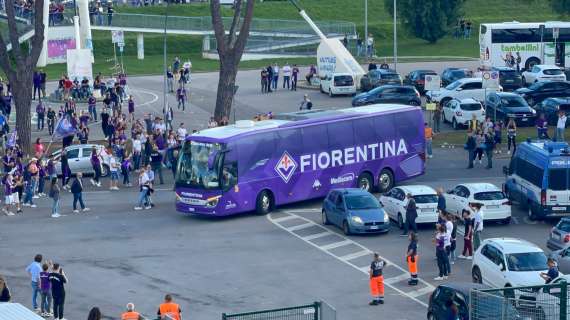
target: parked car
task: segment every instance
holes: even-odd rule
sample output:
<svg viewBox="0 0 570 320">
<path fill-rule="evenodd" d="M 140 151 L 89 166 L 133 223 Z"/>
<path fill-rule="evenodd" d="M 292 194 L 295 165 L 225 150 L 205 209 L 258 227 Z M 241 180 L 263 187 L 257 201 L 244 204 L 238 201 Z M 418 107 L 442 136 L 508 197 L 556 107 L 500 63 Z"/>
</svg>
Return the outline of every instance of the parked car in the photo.
<svg viewBox="0 0 570 320">
<path fill-rule="evenodd" d="M 522 72 L 522 81 L 524 85 L 527 85 L 543 81 L 567 81 L 566 76 L 561 68 L 555 65 L 534 65 L 531 70 Z"/>
<path fill-rule="evenodd" d="M 445 320 L 450 319 L 450 301 L 457 307 L 458 315 L 458 319 L 469 319 L 471 303 L 470 302 L 472 290 L 477 290 L 492 289 L 489 286 L 475 283 L 449 282 L 436 287 L 429 297 L 427 316 L 427 320 Z M 511 320 L 516 320 L 521 319 L 520 315 L 516 309 L 510 304 L 505 304 L 504 296 L 488 293 L 478 296 L 476 304 L 476 309 L 477 319 L 494 320 L 498 318 L 496 310 L 505 310 L 500 319 Z"/>
<path fill-rule="evenodd" d="M 409 201 L 406 196 L 409 192 L 416 202 L 417 208 L 417 215 L 416 223 L 434 223 L 438 221 L 437 203 L 438 199 L 436 191 L 431 187 L 424 185 L 408 185 L 406 186 L 395 187 L 380 197 L 380 201 L 383 206 L 384 210 L 390 218 L 398 223 L 399 228 L 403 228 L 406 221 L 406 207 Z"/>
<path fill-rule="evenodd" d="M 354 79 L 352 75 L 347 73 L 334 73 L 334 74 L 323 77 L 320 82 L 320 92 L 330 94 L 328 95 L 332 97 L 336 95 L 352 95 L 356 94 L 356 85 Z"/>
<path fill-rule="evenodd" d="M 463 68 L 457 68 L 451 67 L 453 68 L 447 68 L 443 71 L 441 76 L 442 86 L 446 86 L 460 79 L 472 77 L 473 73 L 473 72 L 467 69 Z"/>
<path fill-rule="evenodd" d="M 570 217 L 563 217 L 552 229 L 550 233 L 549 238 L 547 241 L 547 247 L 552 250 L 561 250 L 570 247 Z M 570 269 L 569 268 L 567 273 L 570 273 Z M 568 252 L 569 256 L 570 259 L 570 252 Z M 570 266 L 570 262 L 568 265 L 570 268 Z"/>
<path fill-rule="evenodd" d="M 361 87 L 360 87 L 363 92 L 368 91 L 380 86 L 388 84 L 402 85 L 402 80 L 400 75 L 396 71 L 389 69 L 375 69 L 371 70 L 361 78 Z"/>
<path fill-rule="evenodd" d="M 464 99 L 453 99 L 451 100 L 443 106 L 443 121 L 451 123 L 453 128 L 457 130 L 462 126 L 467 125 L 469 121 L 473 119 L 473 115 L 475 115 L 478 121 L 483 122 L 485 118 L 485 110 L 480 102 L 471 98 Z"/>
<path fill-rule="evenodd" d="M 493 121 L 502 120 L 505 125 L 507 124 L 510 118 L 514 119 L 518 126 L 534 126 L 536 115 L 536 111 L 528 105 L 528 104 L 523 98 L 516 94 L 503 92 L 489 93 L 485 102 L 486 106 L 486 114 L 491 117 Z"/>
<path fill-rule="evenodd" d="M 430 70 L 414 70 L 409 73 L 409 74 L 405 76 L 403 83 L 406 85 L 410 85 L 415 87 L 421 95 L 425 93 L 425 76 L 428 75 L 437 75 L 436 71 Z"/>
<path fill-rule="evenodd" d="M 523 310 L 532 310 L 528 313 L 535 315 L 535 319 L 556 319 L 560 318 L 560 312 L 561 308 L 560 303 L 560 296 L 561 290 L 556 287 L 547 287 L 543 288 L 537 289 L 536 290 L 524 293 L 523 302 L 519 302 L 519 307 Z M 570 282 L 570 277 L 562 274 L 560 276 L 550 282 L 550 284 L 555 285 L 560 284 L 561 281 Z M 567 310 L 566 317 L 570 316 L 570 310 L 568 307 Z"/>
<path fill-rule="evenodd" d="M 322 221 L 324 225 L 332 224 L 341 228 L 346 235 L 354 233 L 379 233 L 388 232 L 390 228 L 389 217 L 384 211 L 379 202 L 373 195 L 364 190 L 356 188 L 347 188 L 343 189 L 334 189 L 329 192 L 323 203 L 322 210 Z"/>
<path fill-rule="evenodd" d="M 559 97 L 570 97 L 570 82 L 552 81 L 544 81 L 542 82 L 538 82 L 533 84 L 527 88 L 522 88 L 515 90 L 515 93 L 523 97 L 531 107 L 542 101 L 548 98 Z"/>
<path fill-rule="evenodd" d="M 461 217 L 464 209 L 468 209 L 469 203 L 479 203 L 483 205 L 482 213 L 484 221 L 500 221 L 507 224 L 511 222 L 511 203 L 500 189 L 494 185 L 489 183 L 466 183 L 457 185 L 453 188 L 443 195 L 446 201 L 446 211 Z"/>
<path fill-rule="evenodd" d="M 101 155 L 103 161 L 102 162 L 101 174 L 103 177 L 109 175 L 109 162 L 110 156 L 107 152 L 104 146 L 92 144 L 80 144 L 76 145 L 72 145 L 65 148 L 67 152 L 68 162 L 72 174 L 79 172 L 85 174 L 94 174 L 90 159 L 91 157 L 92 148 L 95 146 Z M 51 155 L 54 161 L 56 173 L 60 176 L 62 174 L 61 169 L 61 162 L 60 164 L 62 148 L 52 153 Z"/>
<path fill-rule="evenodd" d="M 472 262 L 472 279 L 474 283 L 481 283 L 497 288 L 539 285 L 544 285 L 544 280 L 539 273 L 548 271 L 547 261 L 547 257 L 541 248 L 532 243 L 522 239 L 506 238 L 491 238 L 483 241 L 478 249 L 475 253 Z"/>
<path fill-rule="evenodd" d="M 566 274 L 570 274 L 570 248 L 568 247 L 566 241 L 562 244 L 554 243 L 556 246 L 561 245 L 567 246 L 563 249 L 554 250 L 551 254 L 550 257 L 554 259 L 557 263 L 558 268 L 560 273 Z M 565 232 L 565 235 L 561 239 L 563 240 L 569 234 Z M 550 240 L 547 244 L 550 249 Z"/>
<path fill-rule="evenodd" d="M 471 98 L 480 101 L 485 101 L 485 95 L 492 92 L 502 91 L 501 87 L 497 89 L 483 89 L 481 78 L 464 78 L 454 82 L 442 89 L 435 91 L 428 91 L 426 94 L 428 101 L 440 102 L 442 106 L 453 99 L 460 99 Z"/>
<path fill-rule="evenodd" d="M 352 100 L 352 106 L 361 106 L 370 104 L 385 103 L 394 103 L 418 106 L 421 105 L 420 95 L 415 88 L 411 86 L 389 85 L 383 85 L 370 91 L 361 93 L 355 96 Z"/>
<path fill-rule="evenodd" d="M 523 85 L 522 78 L 521 74 L 517 72 L 514 68 L 504 67 L 493 67 L 490 71 L 499 71 L 499 83 L 503 88 L 505 90 L 514 90 L 522 87 Z"/>
<path fill-rule="evenodd" d="M 570 97 L 564 97 L 562 98 L 548 98 L 539 103 L 537 103 L 534 107 L 538 115 L 545 114 L 547 120 L 550 125 L 556 125 L 558 120 L 558 115 L 559 111 L 563 111 L 570 114 Z M 568 126 L 568 120 L 567 123 Z"/>
</svg>

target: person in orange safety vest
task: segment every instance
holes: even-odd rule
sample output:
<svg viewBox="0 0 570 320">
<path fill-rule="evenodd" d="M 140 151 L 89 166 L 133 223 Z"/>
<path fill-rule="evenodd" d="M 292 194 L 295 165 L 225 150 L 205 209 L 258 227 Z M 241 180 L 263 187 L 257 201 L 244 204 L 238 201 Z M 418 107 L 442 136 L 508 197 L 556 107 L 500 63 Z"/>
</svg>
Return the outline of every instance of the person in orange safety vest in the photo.
<svg viewBox="0 0 570 320">
<path fill-rule="evenodd" d="M 141 316 L 141 314 L 135 311 L 135 307 L 133 303 L 128 303 L 126 307 L 127 311 L 125 312 L 121 315 L 121 320 L 141 320 L 145 319 Z"/>
<path fill-rule="evenodd" d="M 409 237 L 410 242 L 407 249 L 407 259 L 406 257 L 409 272 L 410 274 L 410 279 L 408 280 L 408 284 L 413 286 L 418 284 L 418 266 L 417 243 L 417 234 L 413 232 L 410 232 Z"/>
<path fill-rule="evenodd" d="M 370 284 L 371 293 L 373 300 L 368 304 L 373 305 L 384 304 L 384 286 L 383 269 L 387 264 L 384 260 L 380 259 L 379 254 L 374 252 L 374 259 L 371 264 L 369 272 L 370 278 L 369 282 Z"/>
<path fill-rule="evenodd" d="M 164 299 L 164 302 L 159 306 L 158 315 L 161 320 L 181 320 L 181 310 L 178 304 L 174 303 L 172 300 L 172 296 L 169 294 L 167 294 Z"/>
</svg>

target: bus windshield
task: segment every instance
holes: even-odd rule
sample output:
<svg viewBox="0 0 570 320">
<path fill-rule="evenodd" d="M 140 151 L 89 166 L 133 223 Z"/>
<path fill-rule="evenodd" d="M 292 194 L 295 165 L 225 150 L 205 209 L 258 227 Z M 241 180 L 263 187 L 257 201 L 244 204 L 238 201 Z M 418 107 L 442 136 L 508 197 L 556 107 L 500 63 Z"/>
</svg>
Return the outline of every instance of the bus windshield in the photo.
<svg viewBox="0 0 570 320">
<path fill-rule="evenodd" d="M 219 163 L 214 163 L 214 159 L 210 159 L 221 149 L 221 144 L 216 144 L 191 141 L 185 143 L 180 155 L 180 159 L 178 165 L 176 179 L 176 184 L 182 186 L 204 189 L 217 189 L 220 187 L 219 182 Z M 209 169 L 208 161 L 214 165 Z"/>
</svg>

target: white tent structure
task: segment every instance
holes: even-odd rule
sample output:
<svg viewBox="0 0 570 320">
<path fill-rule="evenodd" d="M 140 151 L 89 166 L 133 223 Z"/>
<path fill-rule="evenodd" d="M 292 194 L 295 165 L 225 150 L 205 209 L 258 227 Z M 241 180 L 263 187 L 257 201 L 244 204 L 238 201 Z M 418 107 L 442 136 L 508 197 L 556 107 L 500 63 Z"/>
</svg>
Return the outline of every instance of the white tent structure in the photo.
<svg viewBox="0 0 570 320">
<path fill-rule="evenodd" d="M 18 303 L 0 303 L 0 320 L 44 320 L 44 319 L 32 311 Z"/>
</svg>

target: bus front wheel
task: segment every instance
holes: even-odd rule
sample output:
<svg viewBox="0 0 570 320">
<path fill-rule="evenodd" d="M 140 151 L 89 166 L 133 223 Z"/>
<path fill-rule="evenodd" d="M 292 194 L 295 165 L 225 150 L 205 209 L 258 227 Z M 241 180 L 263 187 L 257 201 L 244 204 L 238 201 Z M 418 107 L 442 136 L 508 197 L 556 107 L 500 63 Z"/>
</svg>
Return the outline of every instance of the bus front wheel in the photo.
<svg viewBox="0 0 570 320">
<path fill-rule="evenodd" d="M 270 192 L 266 190 L 263 190 L 258 196 L 256 202 L 256 213 L 260 215 L 265 215 L 269 213 L 272 209 L 273 205 L 273 198 Z"/>
</svg>

